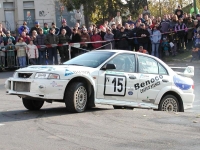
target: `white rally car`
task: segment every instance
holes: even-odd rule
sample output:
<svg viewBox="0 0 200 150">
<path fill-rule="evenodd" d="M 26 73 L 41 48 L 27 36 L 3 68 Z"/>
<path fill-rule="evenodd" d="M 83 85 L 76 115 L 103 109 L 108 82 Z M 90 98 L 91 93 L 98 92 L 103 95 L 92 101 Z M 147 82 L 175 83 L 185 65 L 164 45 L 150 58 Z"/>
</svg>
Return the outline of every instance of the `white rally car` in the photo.
<svg viewBox="0 0 200 150">
<path fill-rule="evenodd" d="M 16 71 L 13 76 L 5 81 L 5 86 L 7 94 L 12 95 L 17 95 L 22 98 L 22 101 L 25 107 L 30 110 L 38 110 L 43 106 L 44 102 L 64 102 L 68 111 L 73 112 L 83 112 L 86 108 L 93 107 L 97 104 L 103 104 L 112 105 L 116 110 L 123 107 L 140 108 L 149 108 L 164 111 L 178 111 L 182 112 L 186 109 L 191 108 L 194 100 L 194 82 L 190 77 L 194 75 L 194 66 L 187 67 L 184 73 L 178 73 L 174 71 L 167 65 L 159 59 L 155 57 L 141 53 L 118 50 L 99 50 L 97 51 L 93 51 L 83 54 L 68 61 L 61 65 L 43 66 L 39 65 L 35 66 L 30 66 Z M 184 75 L 189 77 L 184 77 L 178 74 Z"/>
</svg>

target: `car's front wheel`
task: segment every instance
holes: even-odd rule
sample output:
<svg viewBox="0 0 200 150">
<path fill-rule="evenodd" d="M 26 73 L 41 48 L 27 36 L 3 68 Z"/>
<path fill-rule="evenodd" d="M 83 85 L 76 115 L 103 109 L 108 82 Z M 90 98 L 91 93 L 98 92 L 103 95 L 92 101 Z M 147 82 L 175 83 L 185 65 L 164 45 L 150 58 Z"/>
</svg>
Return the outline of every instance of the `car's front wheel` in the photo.
<svg viewBox="0 0 200 150">
<path fill-rule="evenodd" d="M 42 105 L 43 107 L 44 101 L 36 100 L 31 100 L 23 98 L 22 100 L 23 104 L 25 107 L 26 108 L 29 110 L 37 110 L 41 109 Z"/>
<path fill-rule="evenodd" d="M 165 96 L 164 96 L 160 102 L 159 106 L 159 110 L 162 111 L 175 112 L 179 112 L 179 103 L 177 98 L 173 95 L 167 95 Z"/>
<path fill-rule="evenodd" d="M 87 100 L 88 99 L 87 90 L 84 84 L 80 82 L 75 82 L 71 83 L 66 89 L 65 94 L 65 104 L 68 111 L 73 113 L 76 112 L 81 113 L 79 112 L 84 112 L 86 108 Z"/>
</svg>

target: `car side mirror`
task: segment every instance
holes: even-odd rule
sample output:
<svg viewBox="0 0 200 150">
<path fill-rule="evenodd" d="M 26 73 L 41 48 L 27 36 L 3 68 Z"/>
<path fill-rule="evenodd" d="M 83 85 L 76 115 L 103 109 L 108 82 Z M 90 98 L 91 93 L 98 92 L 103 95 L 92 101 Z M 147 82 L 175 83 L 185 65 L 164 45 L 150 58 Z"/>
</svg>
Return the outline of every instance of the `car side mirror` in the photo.
<svg viewBox="0 0 200 150">
<path fill-rule="evenodd" d="M 105 64 L 102 68 L 101 70 L 107 70 L 112 69 L 116 69 L 116 68 L 115 64 Z"/>
</svg>

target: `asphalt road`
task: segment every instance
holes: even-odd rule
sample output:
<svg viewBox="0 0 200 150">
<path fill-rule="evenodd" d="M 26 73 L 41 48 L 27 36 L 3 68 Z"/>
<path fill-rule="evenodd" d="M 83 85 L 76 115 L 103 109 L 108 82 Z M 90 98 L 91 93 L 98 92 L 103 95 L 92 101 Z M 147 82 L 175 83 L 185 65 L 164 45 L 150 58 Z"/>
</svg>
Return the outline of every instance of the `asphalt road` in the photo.
<svg viewBox="0 0 200 150">
<path fill-rule="evenodd" d="M 25 149 L 29 150 L 46 149 L 53 150 L 57 149 L 61 150 L 72 149 L 80 149 L 84 150 L 97 149 L 107 150 L 114 149 L 149 149 L 153 150 L 158 149 L 167 150 L 171 149 L 182 150 L 184 149 L 195 150 L 199 149 L 200 145 L 200 77 L 200 64 L 191 64 L 195 66 L 195 74 L 194 78 L 195 84 L 195 92 L 196 96 L 193 109 L 188 110 L 183 113 L 174 113 L 160 112 L 151 110 L 141 109 L 127 110 L 129 109 L 119 110 L 115 110 L 110 106 L 99 105 L 94 109 L 86 111 L 85 113 L 73 114 L 68 113 L 65 109 L 65 105 L 61 103 L 54 103 L 52 104 L 46 103 L 40 111 L 27 111 L 24 107 L 20 99 L 16 96 L 9 96 L 5 94 L 4 82 L 7 77 L 12 76 L 13 72 L 0 72 L 0 102 L 0 150 Z M 171 62 L 170 66 L 179 66 L 192 65 L 190 64 L 172 64 Z"/>
</svg>

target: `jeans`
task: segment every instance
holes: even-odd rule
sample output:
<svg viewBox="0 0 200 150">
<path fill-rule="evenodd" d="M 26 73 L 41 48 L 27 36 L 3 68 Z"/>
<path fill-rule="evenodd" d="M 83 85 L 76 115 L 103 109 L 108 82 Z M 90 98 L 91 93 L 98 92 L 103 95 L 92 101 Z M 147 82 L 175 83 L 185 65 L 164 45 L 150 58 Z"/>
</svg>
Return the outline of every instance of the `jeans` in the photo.
<svg viewBox="0 0 200 150">
<path fill-rule="evenodd" d="M 18 57 L 19 64 L 20 68 L 22 68 L 26 67 L 27 63 L 26 65 L 26 56 L 20 56 L 22 57 Z"/>
<path fill-rule="evenodd" d="M 48 56 L 49 54 L 48 59 L 48 64 L 51 65 L 55 64 L 56 66 L 58 63 L 58 59 L 57 55 L 58 57 L 57 52 L 57 47 L 50 47 L 52 48 L 48 48 Z M 53 56 L 54 58 L 54 64 L 53 61 Z"/>
<path fill-rule="evenodd" d="M 46 50 L 40 50 L 39 48 L 39 64 L 41 65 L 45 65 L 46 63 Z"/>
<path fill-rule="evenodd" d="M 159 49 L 159 43 L 152 43 L 152 50 L 151 55 L 155 56 L 159 58 L 159 51 L 158 53 Z"/>
</svg>

